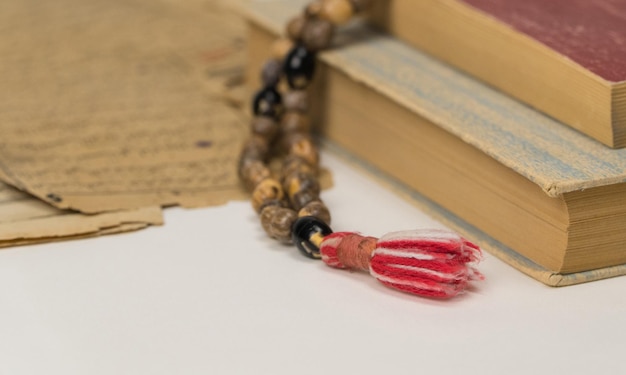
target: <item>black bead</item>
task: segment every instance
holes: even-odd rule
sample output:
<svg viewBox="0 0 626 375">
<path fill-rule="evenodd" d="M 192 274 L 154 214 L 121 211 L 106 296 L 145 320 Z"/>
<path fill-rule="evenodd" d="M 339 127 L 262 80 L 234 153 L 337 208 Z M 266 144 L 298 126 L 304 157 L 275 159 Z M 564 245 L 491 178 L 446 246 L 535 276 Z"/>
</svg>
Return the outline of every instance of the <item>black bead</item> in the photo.
<svg viewBox="0 0 626 375">
<path fill-rule="evenodd" d="M 297 219 L 292 228 L 292 240 L 303 255 L 313 259 L 321 259 L 320 248 L 311 241 L 312 236 L 318 234 L 323 237 L 332 233 L 332 231 L 328 225 L 319 219 L 312 216 L 305 216 Z"/>
<path fill-rule="evenodd" d="M 303 89 L 307 87 L 313 77 L 315 71 L 316 61 L 314 52 L 310 51 L 303 45 L 297 45 L 286 55 L 284 70 L 289 86 L 293 89 Z"/>
<path fill-rule="evenodd" d="M 275 87 L 268 86 L 258 91 L 253 100 L 253 114 L 260 116 L 277 117 L 281 109 L 282 105 L 282 99 L 280 94 Z"/>
</svg>

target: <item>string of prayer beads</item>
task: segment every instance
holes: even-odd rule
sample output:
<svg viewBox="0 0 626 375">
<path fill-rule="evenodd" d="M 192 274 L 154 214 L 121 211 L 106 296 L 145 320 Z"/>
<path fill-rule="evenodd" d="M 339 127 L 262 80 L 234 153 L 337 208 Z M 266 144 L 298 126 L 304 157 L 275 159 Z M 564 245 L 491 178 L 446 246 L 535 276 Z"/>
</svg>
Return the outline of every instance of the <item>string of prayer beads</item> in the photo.
<svg viewBox="0 0 626 375">
<path fill-rule="evenodd" d="M 272 46 L 272 57 L 264 64 L 261 74 L 262 88 L 254 95 L 252 107 L 251 135 L 242 148 L 239 164 L 239 175 L 243 183 L 252 194 L 252 206 L 259 216 L 263 228 L 270 237 L 284 243 L 294 243 L 304 256 L 322 260 L 331 267 L 368 271 L 385 285 L 410 293 L 433 298 L 449 298 L 463 291 L 471 280 L 483 277 L 471 265 L 480 258 L 480 248 L 455 233 L 436 230 L 393 232 L 378 239 L 349 232 L 332 233 L 330 212 L 320 197 L 320 184 L 318 180 L 319 154 L 311 134 L 311 124 L 307 115 L 309 100 L 307 90 L 315 75 L 317 54 L 330 46 L 336 30 L 368 7 L 370 0 L 317 0 L 306 6 L 302 13 L 287 24 L 284 37 L 277 40 Z M 274 177 L 268 163 L 273 157 L 283 157 L 279 176 Z M 279 89 L 282 79 L 286 82 L 288 90 L 281 94 Z"/>
</svg>

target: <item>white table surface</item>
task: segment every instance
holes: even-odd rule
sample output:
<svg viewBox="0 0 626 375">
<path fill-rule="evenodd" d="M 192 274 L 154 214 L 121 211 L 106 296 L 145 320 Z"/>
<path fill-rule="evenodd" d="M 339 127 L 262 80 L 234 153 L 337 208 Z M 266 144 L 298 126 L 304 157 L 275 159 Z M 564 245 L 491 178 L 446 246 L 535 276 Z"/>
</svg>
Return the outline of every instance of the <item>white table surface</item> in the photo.
<svg viewBox="0 0 626 375">
<path fill-rule="evenodd" d="M 0 250 L 0 375 L 37 374 L 274 374 L 468 374 L 623 374 L 626 343 L 626 277 L 557 289 L 543 286 L 487 254 L 480 268 L 487 278 L 463 297 L 444 302 L 417 298 L 387 289 L 366 275 L 335 270 L 300 256 L 296 250 L 267 240 L 248 202 L 235 202 L 221 207 L 191 210 L 175 208 L 165 210 L 166 225 L 126 234 Z M 334 173 L 336 185 L 322 195 L 334 215 L 335 230 L 356 230 L 377 236 L 392 230 L 439 225 L 412 206 L 330 155 L 324 155 L 324 162 Z"/>
</svg>

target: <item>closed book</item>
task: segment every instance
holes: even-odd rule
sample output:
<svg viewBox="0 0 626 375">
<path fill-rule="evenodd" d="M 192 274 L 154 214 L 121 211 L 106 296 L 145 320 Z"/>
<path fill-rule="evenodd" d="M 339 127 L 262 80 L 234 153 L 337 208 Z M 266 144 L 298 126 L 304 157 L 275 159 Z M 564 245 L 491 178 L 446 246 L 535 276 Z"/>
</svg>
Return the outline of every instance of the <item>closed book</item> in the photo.
<svg viewBox="0 0 626 375">
<path fill-rule="evenodd" d="M 390 0 L 374 2 L 375 8 L 371 13 L 374 22 L 394 36 L 472 75 L 609 146 L 618 148 L 626 146 L 626 0 Z"/>
<path fill-rule="evenodd" d="M 401 42 L 360 25 L 338 32 L 339 47 L 320 53 L 312 96 L 315 106 L 312 114 L 321 134 L 339 149 L 399 188 L 433 215 L 481 244 L 484 248 L 528 274 L 550 285 L 567 285 L 626 273 L 626 149 L 612 150 L 543 114 Z M 258 72 L 271 50 L 270 46 L 290 18 L 301 10 L 305 2 L 300 0 L 259 2 L 243 0 L 240 8 L 249 24 L 249 55 L 248 74 L 252 86 L 258 87 Z"/>
</svg>

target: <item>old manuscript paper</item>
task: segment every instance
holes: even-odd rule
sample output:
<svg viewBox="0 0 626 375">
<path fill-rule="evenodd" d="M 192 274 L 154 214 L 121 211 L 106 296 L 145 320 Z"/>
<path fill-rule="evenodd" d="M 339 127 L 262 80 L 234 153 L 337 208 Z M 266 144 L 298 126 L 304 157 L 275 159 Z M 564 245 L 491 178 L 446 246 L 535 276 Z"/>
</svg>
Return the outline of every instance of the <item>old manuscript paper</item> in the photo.
<svg viewBox="0 0 626 375">
<path fill-rule="evenodd" d="M 160 207 L 146 207 L 129 210 L 89 215 L 59 209 L 49 205 L 29 195 L 19 191 L 3 183 L 0 183 L 0 248 L 12 246 L 102 235 L 129 231 L 144 228 L 150 225 L 162 224 L 162 216 Z"/>
<path fill-rule="evenodd" d="M 178 204 L 193 206 L 219 203 L 242 194 L 234 175 L 236 153 L 245 131 L 240 115 L 220 99 L 226 84 L 240 80 L 243 62 L 243 29 L 240 21 L 224 10 L 217 0 L 147 1 L 62 0 L 53 2 L 29 0 L 0 1 L 0 23 L 3 35 L 0 51 L 0 175 L 5 181 L 34 196 L 0 182 L 0 247 L 86 237 L 134 230 L 162 223 L 161 205 Z"/>
<path fill-rule="evenodd" d="M 51 2 L 16 0 L 0 4 L 0 22 L 3 30 L 0 57 L 0 178 L 56 207 L 90 213 L 169 205 L 197 206 L 217 204 L 243 195 L 236 177 L 236 161 L 241 142 L 247 131 L 241 114 L 216 97 L 216 90 L 224 81 L 241 75 L 243 60 L 242 28 L 238 20 L 218 6 L 215 1 L 199 2 L 100 0 L 62 0 Z"/>
</svg>

